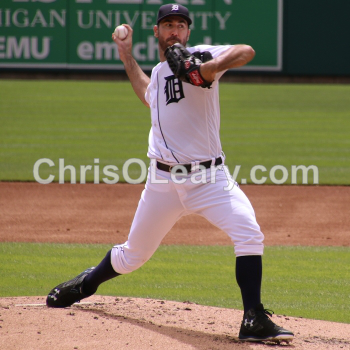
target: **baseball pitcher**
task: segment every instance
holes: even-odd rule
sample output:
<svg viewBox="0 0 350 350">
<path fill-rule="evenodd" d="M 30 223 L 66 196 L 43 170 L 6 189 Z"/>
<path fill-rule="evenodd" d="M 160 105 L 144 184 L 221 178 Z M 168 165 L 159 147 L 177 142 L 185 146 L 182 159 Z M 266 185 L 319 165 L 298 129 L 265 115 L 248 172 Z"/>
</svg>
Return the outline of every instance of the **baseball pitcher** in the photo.
<svg viewBox="0 0 350 350">
<path fill-rule="evenodd" d="M 190 28 L 192 21 L 187 8 L 178 4 L 168 4 L 160 7 L 153 35 L 158 39 L 160 62 L 153 69 L 150 78 L 143 72 L 132 55 L 133 29 L 128 25 L 124 25 L 123 38 L 113 33 L 112 38 L 118 46 L 119 54 L 136 95 L 150 111 L 151 119 L 148 153 L 150 160 L 148 177 L 126 242 L 113 247 L 97 267 L 87 269 L 76 277 L 52 289 L 47 298 L 47 307 L 67 307 L 95 293 L 100 284 L 119 275 L 133 272 L 150 259 L 165 236 L 182 216 L 192 214 L 201 215 L 228 235 L 232 240 L 236 257 L 236 279 L 241 291 L 244 311 L 238 338 L 245 341 L 292 341 L 293 333 L 275 324 L 270 318 L 271 314 L 261 303 L 262 258 L 264 237 L 257 222 L 253 208 L 247 197 L 229 175 L 220 139 L 219 79 L 227 70 L 245 65 L 254 58 L 255 53 L 252 47 L 243 44 L 219 46 L 200 45 L 186 48 L 191 32 Z"/>
</svg>

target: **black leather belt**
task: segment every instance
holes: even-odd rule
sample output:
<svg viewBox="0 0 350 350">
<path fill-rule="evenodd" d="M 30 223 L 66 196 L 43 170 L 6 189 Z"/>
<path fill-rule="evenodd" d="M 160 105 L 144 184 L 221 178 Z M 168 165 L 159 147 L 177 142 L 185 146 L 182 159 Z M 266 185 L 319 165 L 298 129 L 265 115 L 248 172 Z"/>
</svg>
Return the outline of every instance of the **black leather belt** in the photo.
<svg viewBox="0 0 350 350">
<path fill-rule="evenodd" d="M 178 166 L 176 165 L 174 166 L 170 166 L 168 165 L 157 161 L 157 168 L 160 170 L 168 172 L 171 172 L 173 167 Z M 198 164 L 206 168 L 210 168 L 212 164 L 212 161 L 210 160 L 208 161 L 206 161 Z M 180 165 L 182 165 L 187 171 L 187 173 L 190 173 L 192 168 L 192 165 L 190 164 L 177 164 Z M 215 159 L 215 166 L 222 164 L 222 158 L 220 157 Z M 176 169 L 175 173 L 182 173 L 182 172 L 181 168 L 177 168 L 179 169 Z"/>
</svg>

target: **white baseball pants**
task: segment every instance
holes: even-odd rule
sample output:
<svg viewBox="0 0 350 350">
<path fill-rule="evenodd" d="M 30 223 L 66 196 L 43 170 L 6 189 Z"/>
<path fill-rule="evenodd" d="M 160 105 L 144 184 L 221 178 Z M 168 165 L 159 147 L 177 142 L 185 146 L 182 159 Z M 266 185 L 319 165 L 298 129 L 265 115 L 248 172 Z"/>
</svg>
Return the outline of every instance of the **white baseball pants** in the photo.
<svg viewBox="0 0 350 350">
<path fill-rule="evenodd" d="M 197 214 L 202 216 L 229 235 L 233 242 L 236 256 L 255 255 L 262 255 L 264 247 L 263 242 L 264 236 L 256 220 L 253 208 L 247 197 L 229 175 L 228 169 L 224 166 L 191 173 L 186 176 L 176 176 L 175 182 L 171 179 L 171 174 L 157 169 L 155 162 L 151 162 L 148 177 L 137 208 L 127 241 L 123 244 L 114 246 L 111 255 L 111 263 L 117 273 L 126 274 L 136 270 L 151 258 L 165 236 L 181 216 L 192 214 Z M 162 181 L 167 183 L 153 183 Z M 183 180 L 185 183 L 176 183 Z"/>
</svg>

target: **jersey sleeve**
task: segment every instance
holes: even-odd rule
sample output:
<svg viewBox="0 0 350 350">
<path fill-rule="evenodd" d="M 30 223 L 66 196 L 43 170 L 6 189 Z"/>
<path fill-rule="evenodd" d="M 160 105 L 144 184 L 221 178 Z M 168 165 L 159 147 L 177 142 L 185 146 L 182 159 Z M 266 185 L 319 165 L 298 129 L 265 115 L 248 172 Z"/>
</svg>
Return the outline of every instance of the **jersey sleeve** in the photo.
<svg viewBox="0 0 350 350">
<path fill-rule="evenodd" d="M 196 51 L 204 52 L 205 51 L 209 51 L 213 57 L 214 58 L 216 58 L 229 49 L 235 45 L 219 45 L 215 46 L 209 45 L 199 45 L 194 47 L 186 48 L 192 53 Z M 227 70 L 225 70 L 217 73 L 215 79 L 216 83 Z"/>
<path fill-rule="evenodd" d="M 147 103 L 150 105 L 152 103 L 151 99 L 152 100 L 151 94 L 152 90 L 152 86 L 154 86 L 154 80 L 157 72 L 160 66 L 160 63 L 158 63 L 152 70 L 151 77 L 149 85 L 148 85 L 144 96 Z"/>
<path fill-rule="evenodd" d="M 193 51 L 201 51 L 201 52 L 205 51 L 209 51 L 215 59 L 216 56 L 217 57 L 235 45 L 219 45 L 215 46 L 209 45 L 198 45 L 200 46 L 195 46 Z"/>
<path fill-rule="evenodd" d="M 146 90 L 145 95 L 145 97 L 144 95 L 146 101 L 148 104 L 149 106 L 150 104 L 150 85 L 152 84 L 149 84 Z"/>
</svg>

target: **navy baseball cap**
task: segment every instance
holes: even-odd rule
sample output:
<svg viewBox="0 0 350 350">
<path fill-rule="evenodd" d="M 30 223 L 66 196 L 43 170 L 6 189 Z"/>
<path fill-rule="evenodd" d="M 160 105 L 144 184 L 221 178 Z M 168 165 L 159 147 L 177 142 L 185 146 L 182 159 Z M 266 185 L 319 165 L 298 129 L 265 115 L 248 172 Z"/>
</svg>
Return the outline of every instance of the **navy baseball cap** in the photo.
<svg viewBox="0 0 350 350">
<path fill-rule="evenodd" d="M 158 12 L 157 25 L 158 25 L 160 21 L 169 16 L 179 16 L 184 18 L 188 23 L 188 25 L 192 25 L 192 21 L 189 16 L 189 12 L 187 8 L 181 5 L 177 4 L 167 4 L 160 7 Z"/>
</svg>

